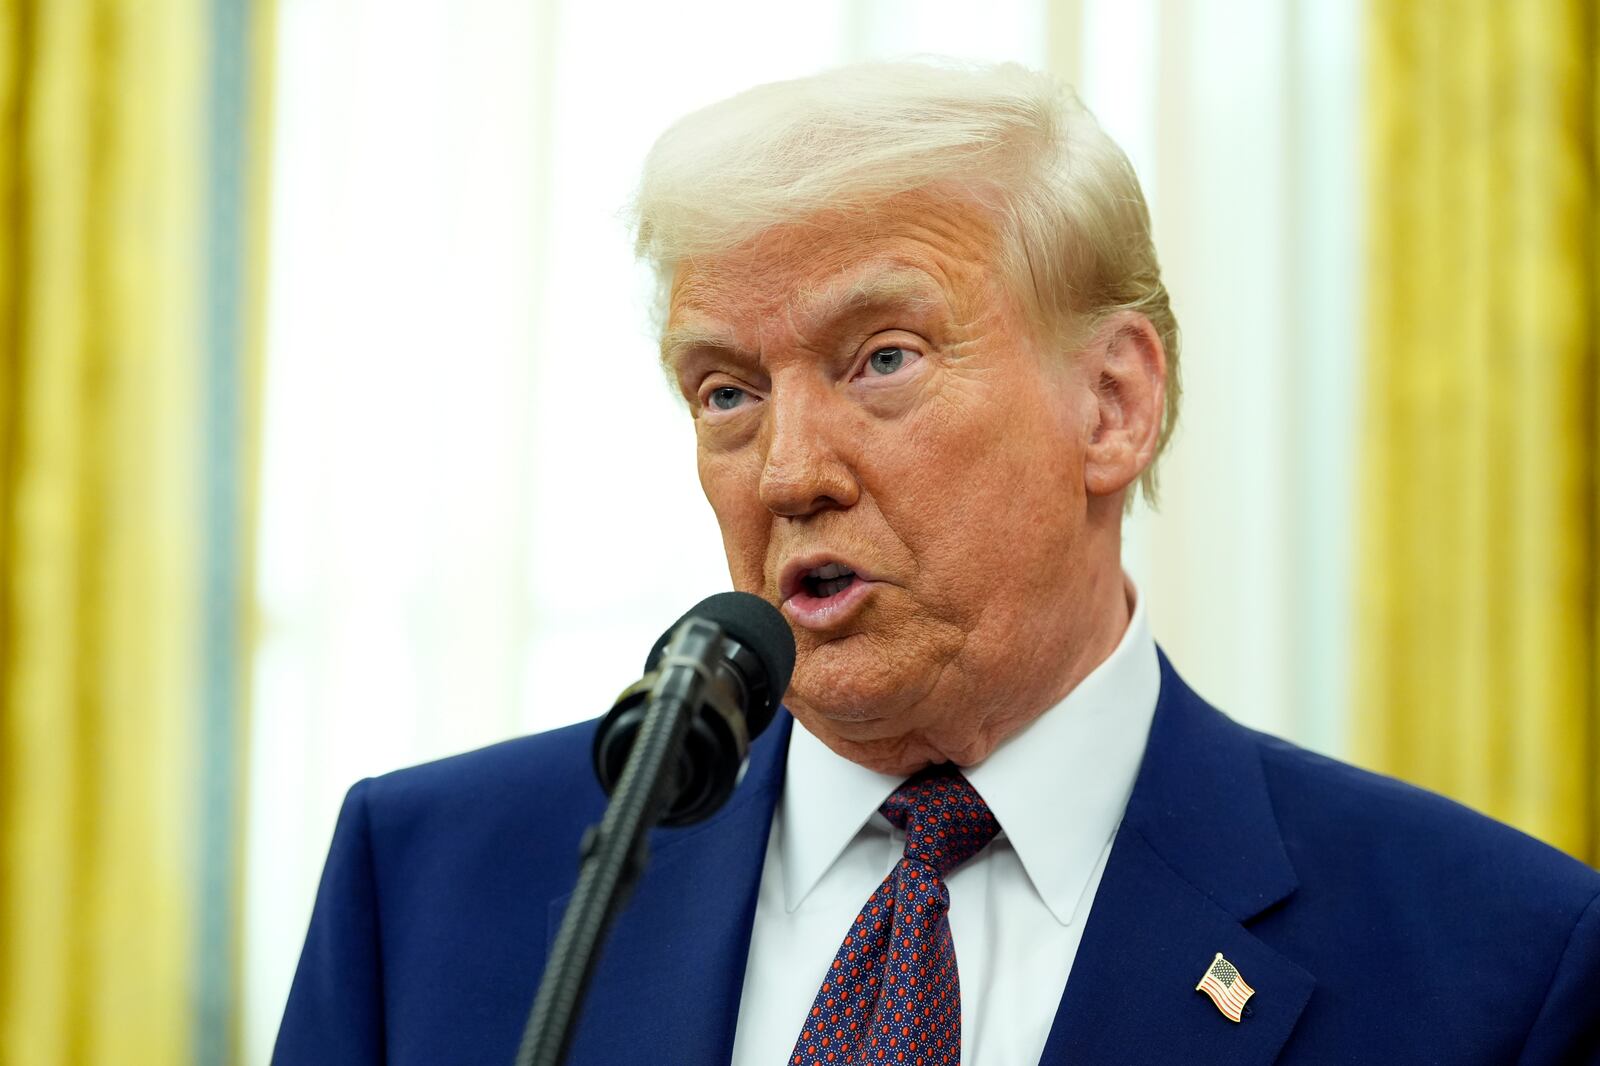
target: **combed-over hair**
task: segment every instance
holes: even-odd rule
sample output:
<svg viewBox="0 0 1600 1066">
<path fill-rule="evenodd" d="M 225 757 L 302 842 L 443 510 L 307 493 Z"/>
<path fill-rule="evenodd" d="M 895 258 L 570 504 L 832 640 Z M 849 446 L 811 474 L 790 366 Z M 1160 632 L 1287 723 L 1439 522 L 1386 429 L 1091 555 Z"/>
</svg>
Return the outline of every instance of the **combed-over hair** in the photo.
<svg viewBox="0 0 1600 1066">
<path fill-rule="evenodd" d="M 1152 241 L 1148 212 L 1137 178 L 1126 157 L 1069 89 L 1051 77 L 1014 64 L 968 65 L 940 61 L 860 64 L 757 87 L 688 115 L 664 132 L 648 155 L 634 205 L 637 254 L 655 269 L 662 316 L 676 267 L 686 259 L 724 253 L 776 225 L 799 221 L 821 212 L 870 212 L 892 197 L 930 188 L 955 190 L 992 213 L 1004 244 L 1001 255 L 1018 295 L 1049 336 L 1073 342 L 1114 312 L 1130 310 L 1148 317 L 1164 344 L 1167 362 L 1166 398 L 1156 458 L 1164 451 L 1176 424 L 1179 399 L 1179 335 Z M 1155 460 L 1140 479 L 1147 500 L 1155 499 Z"/>
</svg>

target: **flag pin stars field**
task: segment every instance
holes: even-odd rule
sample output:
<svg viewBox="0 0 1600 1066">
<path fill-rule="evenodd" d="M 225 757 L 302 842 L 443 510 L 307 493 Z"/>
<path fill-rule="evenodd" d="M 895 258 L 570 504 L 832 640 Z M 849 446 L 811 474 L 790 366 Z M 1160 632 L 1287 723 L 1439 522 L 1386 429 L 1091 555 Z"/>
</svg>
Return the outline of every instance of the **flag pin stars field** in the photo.
<svg viewBox="0 0 1600 1066">
<path fill-rule="evenodd" d="M 1239 1022 L 1246 1003 L 1254 993 L 1254 989 L 1246 983 L 1239 971 L 1218 952 L 1195 989 L 1204 992 L 1212 1001 L 1221 1013 L 1235 1023 Z"/>
</svg>

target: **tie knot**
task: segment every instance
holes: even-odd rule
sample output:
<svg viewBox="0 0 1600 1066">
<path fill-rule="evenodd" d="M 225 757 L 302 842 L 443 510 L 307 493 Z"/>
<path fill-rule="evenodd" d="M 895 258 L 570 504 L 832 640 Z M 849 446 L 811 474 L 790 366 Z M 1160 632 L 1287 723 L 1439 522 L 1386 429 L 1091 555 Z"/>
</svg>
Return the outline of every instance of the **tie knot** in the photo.
<svg viewBox="0 0 1600 1066">
<path fill-rule="evenodd" d="M 906 857 L 924 862 L 942 877 L 976 854 L 997 834 L 999 825 L 983 799 L 966 779 L 951 764 L 941 764 L 919 772 L 896 789 L 880 809 L 886 819 L 906 833 Z"/>
</svg>

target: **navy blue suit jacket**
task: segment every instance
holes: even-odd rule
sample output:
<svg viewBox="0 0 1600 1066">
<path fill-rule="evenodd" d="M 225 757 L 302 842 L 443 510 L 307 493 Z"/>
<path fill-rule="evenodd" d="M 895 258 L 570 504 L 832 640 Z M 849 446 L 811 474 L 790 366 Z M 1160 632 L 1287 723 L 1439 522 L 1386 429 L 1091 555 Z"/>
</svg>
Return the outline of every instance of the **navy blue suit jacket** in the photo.
<svg viewBox="0 0 1600 1066">
<path fill-rule="evenodd" d="M 1429 793 L 1331 761 L 1235 724 L 1190 692 L 1163 657 L 1161 689 L 1148 746 L 1045 1049 L 1044 1064 L 1116 1064 L 1569 1064 L 1600 1063 L 1600 873 L 1527 837 Z M 352 788 L 340 817 L 275 1052 L 276 1064 L 509 1065 L 576 871 L 580 836 L 605 805 L 589 764 L 592 722 L 364 781 Z M 782 780 L 791 719 L 783 715 L 754 745 L 747 775 L 726 807 L 703 825 L 653 834 L 649 869 L 603 951 L 568 1062 L 581 1065 L 728 1063 L 767 838 Z M 1257 991 L 1240 1024 L 1225 1019 L 1194 984 L 1220 951 Z"/>
</svg>

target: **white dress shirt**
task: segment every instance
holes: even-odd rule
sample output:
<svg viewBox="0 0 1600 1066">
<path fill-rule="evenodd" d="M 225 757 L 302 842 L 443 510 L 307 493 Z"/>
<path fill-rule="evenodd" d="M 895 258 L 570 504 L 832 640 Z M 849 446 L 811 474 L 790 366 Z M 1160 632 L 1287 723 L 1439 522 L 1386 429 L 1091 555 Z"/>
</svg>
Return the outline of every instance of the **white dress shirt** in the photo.
<svg viewBox="0 0 1600 1066">
<path fill-rule="evenodd" d="M 1002 831 L 986 848 L 946 878 L 952 901 L 949 914 L 961 987 L 962 1063 L 966 1066 L 1018 1066 L 1039 1061 L 1076 954 L 1084 926 L 1143 754 L 1160 684 L 1158 662 L 1142 599 L 1129 583 L 1132 619 L 1115 651 L 1061 701 L 964 773 L 997 818 Z M 786 1063 L 829 965 L 859 910 L 903 855 L 904 837 L 877 810 L 903 779 L 876 773 L 836 755 L 796 722 L 790 742 L 783 791 L 777 806 L 761 879 L 734 1045 L 733 1066 L 776 1066 Z"/>
</svg>

